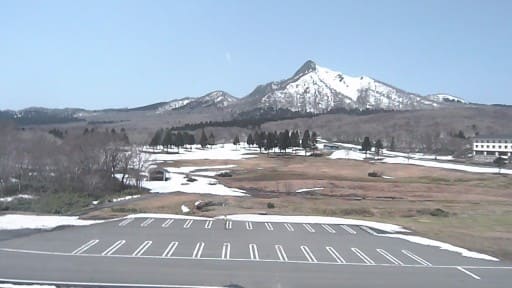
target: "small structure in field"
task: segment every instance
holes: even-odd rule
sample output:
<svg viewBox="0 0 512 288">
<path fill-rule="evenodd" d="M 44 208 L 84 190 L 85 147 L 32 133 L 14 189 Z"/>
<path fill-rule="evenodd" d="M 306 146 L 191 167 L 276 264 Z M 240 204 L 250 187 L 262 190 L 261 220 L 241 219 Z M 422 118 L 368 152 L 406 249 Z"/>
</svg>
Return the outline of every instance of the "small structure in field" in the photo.
<svg viewBox="0 0 512 288">
<path fill-rule="evenodd" d="M 148 177 L 149 181 L 166 181 L 170 180 L 170 177 L 168 177 L 168 172 L 166 169 L 159 167 L 155 167 L 157 168 L 152 168 L 148 170 Z"/>
</svg>

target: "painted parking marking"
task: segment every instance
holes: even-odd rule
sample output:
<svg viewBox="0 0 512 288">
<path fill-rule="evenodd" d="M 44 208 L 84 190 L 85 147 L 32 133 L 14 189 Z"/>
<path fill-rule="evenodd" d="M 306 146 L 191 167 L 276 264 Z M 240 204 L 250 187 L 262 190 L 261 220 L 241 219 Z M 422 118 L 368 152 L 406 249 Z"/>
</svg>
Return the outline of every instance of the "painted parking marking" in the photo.
<svg viewBox="0 0 512 288">
<path fill-rule="evenodd" d="M 372 235 L 377 236 L 379 236 L 379 234 L 374 231 L 370 228 L 365 226 L 359 226 L 361 229 L 367 232 Z"/>
<path fill-rule="evenodd" d="M 130 218 L 126 219 L 118 224 L 120 225 L 118 226 L 125 226 L 134 220 L 134 218 Z"/>
<path fill-rule="evenodd" d="M 480 280 L 481 278 L 475 274 L 461 267 L 457 267 L 457 269 L 470 276 L 474 278 L 475 279 Z"/>
<path fill-rule="evenodd" d="M 356 231 L 349 227 L 350 226 L 344 225 L 339 225 L 340 227 L 346 231 L 351 234 L 356 234 Z"/>
<path fill-rule="evenodd" d="M 207 220 L 204 227 L 207 229 L 210 229 L 212 226 L 213 221 L 211 220 Z"/>
<path fill-rule="evenodd" d="M 407 250 L 402 250 L 403 253 L 411 258 L 415 260 L 421 264 L 427 266 L 432 266 L 432 264 L 418 256 Z"/>
<path fill-rule="evenodd" d="M 246 226 L 247 230 L 252 230 L 253 228 L 252 222 L 246 222 Z"/>
<path fill-rule="evenodd" d="M 346 262 L 339 254 L 334 248 L 330 247 L 326 247 L 326 249 L 337 262 L 338 263 L 346 263 Z"/>
<path fill-rule="evenodd" d="M 351 250 L 363 260 L 366 264 L 369 264 L 372 265 L 376 263 L 366 255 L 360 250 L 356 248 L 351 248 Z"/>
<path fill-rule="evenodd" d="M 110 247 L 103 252 L 102 255 L 111 255 L 113 253 L 123 245 L 126 241 L 124 240 L 119 240 Z"/>
<path fill-rule="evenodd" d="M 284 223 L 284 225 L 287 229 L 289 231 L 293 232 L 294 230 L 293 226 L 292 225 L 288 223 Z"/>
<path fill-rule="evenodd" d="M 190 219 L 186 221 L 183 227 L 186 228 L 190 228 L 194 220 Z"/>
<path fill-rule="evenodd" d="M 198 242 L 193 253 L 192 258 L 201 258 L 201 256 L 205 243 L 203 242 Z"/>
<path fill-rule="evenodd" d="M 315 230 L 308 224 L 303 224 L 304 227 L 310 232 L 315 232 Z"/>
<path fill-rule="evenodd" d="M 265 222 L 265 224 L 266 228 L 270 231 L 273 231 L 273 227 L 271 223 Z"/>
<path fill-rule="evenodd" d="M 404 265 L 404 264 L 389 253 L 386 251 L 382 249 L 377 249 L 375 250 L 386 258 L 393 263 L 397 265 Z"/>
<path fill-rule="evenodd" d="M 154 221 L 154 219 L 152 218 L 148 218 L 150 219 L 146 219 L 143 223 L 142 222 L 140 226 L 142 227 L 146 227 Z"/>
<path fill-rule="evenodd" d="M 249 247 L 251 260 L 259 260 L 259 256 L 258 251 L 256 244 L 249 244 Z"/>
<path fill-rule="evenodd" d="M 172 224 L 174 220 L 175 219 L 169 219 L 163 223 L 162 226 L 162 227 L 166 227 L 165 228 L 170 226 L 170 224 Z"/>
<path fill-rule="evenodd" d="M 222 256 L 221 254 L 222 259 L 230 259 L 230 243 L 224 243 L 222 249 Z"/>
<path fill-rule="evenodd" d="M 312 253 L 309 249 L 308 247 L 303 245 L 303 246 L 300 247 L 302 251 L 310 263 L 311 262 L 318 262 L 314 255 Z"/>
<path fill-rule="evenodd" d="M 325 224 L 320 225 L 326 230 L 331 233 L 336 233 L 336 231 L 331 227 Z"/>
<path fill-rule="evenodd" d="M 162 257 L 171 257 L 174 251 L 178 245 L 178 242 L 174 241 L 172 242 L 171 242 L 162 255 Z"/>
<path fill-rule="evenodd" d="M 225 228 L 228 230 L 232 229 L 232 222 L 231 220 L 227 220 L 225 223 Z"/>
<path fill-rule="evenodd" d="M 132 255 L 133 256 L 138 256 L 142 255 L 145 251 L 146 250 L 151 246 L 152 242 L 153 241 L 145 241 L 144 243 L 140 245 L 137 249 Z"/>
<path fill-rule="evenodd" d="M 280 260 L 280 261 L 287 262 L 288 260 L 286 253 L 284 251 L 283 247 L 280 245 L 275 245 L 275 248 L 277 253 Z"/>
<path fill-rule="evenodd" d="M 80 254 L 84 252 L 88 249 L 100 241 L 98 240 L 92 240 L 84 244 L 72 252 L 71 254 L 75 254 L 76 255 Z"/>
</svg>

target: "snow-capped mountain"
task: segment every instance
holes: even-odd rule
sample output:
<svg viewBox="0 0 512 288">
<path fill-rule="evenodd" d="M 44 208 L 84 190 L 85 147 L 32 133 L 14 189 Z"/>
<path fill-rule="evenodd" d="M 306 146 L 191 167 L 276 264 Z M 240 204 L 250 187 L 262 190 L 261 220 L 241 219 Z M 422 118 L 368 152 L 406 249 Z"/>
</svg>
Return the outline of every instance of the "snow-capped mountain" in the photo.
<svg viewBox="0 0 512 288">
<path fill-rule="evenodd" d="M 192 110 L 200 108 L 222 108 L 227 106 L 238 101 L 238 98 L 235 97 L 224 91 L 214 91 L 207 94 L 197 98 L 188 97 L 170 101 L 161 106 L 157 109 L 156 113 L 162 113 L 167 111 L 178 110 Z"/>
<path fill-rule="evenodd" d="M 464 103 L 462 99 L 444 94 L 437 94 L 426 97 L 405 91 L 385 83 L 366 76 L 354 77 L 319 66 L 312 61 L 307 61 L 291 78 L 258 86 L 254 91 L 240 101 L 247 107 L 285 108 L 294 111 L 299 111 L 319 113 L 326 112 L 334 108 L 361 109 L 392 109 L 396 110 L 430 108 L 436 107 L 451 102 Z M 444 99 L 455 99 L 459 101 L 448 101 Z"/>
<path fill-rule="evenodd" d="M 159 107 L 156 111 L 156 113 L 161 113 L 179 108 L 186 105 L 191 102 L 194 101 L 194 98 L 186 97 L 188 98 L 183 98 L 175 100 L 172 100 Z"/>
</svg>

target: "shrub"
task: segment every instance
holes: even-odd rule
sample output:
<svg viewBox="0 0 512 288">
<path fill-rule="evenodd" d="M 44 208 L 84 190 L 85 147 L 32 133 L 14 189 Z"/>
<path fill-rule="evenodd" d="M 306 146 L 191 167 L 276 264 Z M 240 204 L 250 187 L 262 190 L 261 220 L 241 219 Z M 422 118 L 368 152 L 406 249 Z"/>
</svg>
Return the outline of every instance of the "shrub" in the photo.
<svg viewBox="0 0 512 288">
<path fill-rule="evenodd" d="M 275 208 L 275 204 L 272 202 L 268 202 L 267 204 L 267 208 L 270 209 L 274 209 Z"/>
</svg>

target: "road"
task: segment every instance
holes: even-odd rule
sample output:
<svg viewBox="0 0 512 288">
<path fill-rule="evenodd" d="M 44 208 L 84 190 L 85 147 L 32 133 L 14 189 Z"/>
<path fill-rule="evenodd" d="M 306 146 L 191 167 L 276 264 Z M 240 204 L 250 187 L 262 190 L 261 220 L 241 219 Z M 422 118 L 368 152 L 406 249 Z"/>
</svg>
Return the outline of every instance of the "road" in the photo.
<svg viewBox="0 0 512 288">
<path fill-rule="evenodd" d="M 457 253 L 379 235 L 381 231 L 362 226 L 291 223 L 271 223 L 236 221 L 144 218 L 131 218 L 118 220 L 82 227 L 70 227 L 47 232 L 23 235 L 0 242 L 0 281 L 26 283 L 57 284 L 74 286 L 183 287 L 324 287 L 509 287 L 512 280 L 512 263 L 490 261 L 465 257 Z"/>
</svg>

